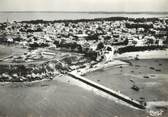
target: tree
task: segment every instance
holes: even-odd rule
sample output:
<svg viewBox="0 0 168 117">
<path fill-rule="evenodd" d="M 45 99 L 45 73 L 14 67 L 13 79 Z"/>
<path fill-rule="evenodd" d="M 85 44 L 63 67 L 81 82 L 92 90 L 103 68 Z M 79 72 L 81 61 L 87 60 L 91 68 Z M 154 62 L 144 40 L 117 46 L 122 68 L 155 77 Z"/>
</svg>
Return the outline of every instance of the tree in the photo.
<svg viewBox="0 0 168 117">
<path fill-rule="evenodd" d="M 105 43 L 102 42 L 98 43 L 96 51 L 97 50 L 99 50 L 104 48 L 104 44 Z"/>
<path fill-rule="evenodd" d="M 154 40 L 149 38 L 147 39 L 145 44 L 150 45 L 154 43 Z"/>
<path fill-rule="evenodd" d="M 163 44 L 168 44 L 168 36 L 163 42 Z"/>
</svg>

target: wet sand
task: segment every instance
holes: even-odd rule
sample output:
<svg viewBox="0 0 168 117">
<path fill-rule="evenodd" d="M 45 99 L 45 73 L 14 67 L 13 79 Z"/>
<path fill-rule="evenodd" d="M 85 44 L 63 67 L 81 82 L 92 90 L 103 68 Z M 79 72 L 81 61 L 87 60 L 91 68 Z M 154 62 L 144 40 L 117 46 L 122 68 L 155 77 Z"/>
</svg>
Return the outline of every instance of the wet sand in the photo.
<svg viewBox="0 0 168 117">
<path fill-rule="evenodd" d="M 3 117 L 117 117 L 131 117 L 129 116 L 138 117 L 145 117 L 148 115 L 146 112 L 139 110 L 133 109 L 123 105 L 121 105 L 110 100 L 97 95 L 92 92 L 83 89 L 77 86 L 73 85 L 67 83 L 59 82 L 57 80 L 54 80 L 50 81 L 44 81 L 32 83 L 17 83 L 1 84 L 0 87 L 0 116 Z"/>
</svg>

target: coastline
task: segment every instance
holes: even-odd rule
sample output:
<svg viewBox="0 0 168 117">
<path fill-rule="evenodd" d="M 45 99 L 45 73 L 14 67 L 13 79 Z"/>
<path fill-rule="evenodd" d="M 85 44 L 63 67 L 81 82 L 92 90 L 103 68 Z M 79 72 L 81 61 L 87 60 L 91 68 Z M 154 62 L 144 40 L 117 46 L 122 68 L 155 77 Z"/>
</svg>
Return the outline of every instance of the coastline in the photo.
<svg viewBox="0 0 168 117">
<path fill-rule="evenodd" d="M 106 62 L 102 62 L 95 65 L 90 68 L 88 65 L 86 68 L 76 69 L 78 70 L 73 70 L 73 72 L 75 72 L 80 75 L 83 76 L 87 74 L 88 73 L 96 71 L 102 70 L 112 67 L 124 66 L 122 65 L 126 66 L 130 63 L 128 63 L 118 60 L 113 60 Z"/>
<path fill-rule="evenodd" d="M 140 59 L 168 59 L 168 49 L 164 50 L 156 50 L 146 51 L 132 52 L 128 52 L 121 54 L 116 54 L 114 57 L 114 59 L 135 59 L 137 57 Z"/>
<path fill-rule="evenodd" d="M 127 60 L 133 60 L 137 59 L 141 60 L 146 59 L 152 60 L 157 59 L 168 59 L 168 49 L 164 50 L 159 50 L 143 51 L 132 52 L 128 52 L 121 54 L 114 54 L 111 60 L 105 61 L 98 63 L 95 65 L 91 67 L 89 65 L 84 68 L 80 68 L 76 70 L 73 71 L 75 72 L 82 76 L 86 75 L 88 73 L 96 71 L 108 69 L 108 68 L 113 67 L 127 66 L 131 63 L 127 62 Z"/>
</svg>

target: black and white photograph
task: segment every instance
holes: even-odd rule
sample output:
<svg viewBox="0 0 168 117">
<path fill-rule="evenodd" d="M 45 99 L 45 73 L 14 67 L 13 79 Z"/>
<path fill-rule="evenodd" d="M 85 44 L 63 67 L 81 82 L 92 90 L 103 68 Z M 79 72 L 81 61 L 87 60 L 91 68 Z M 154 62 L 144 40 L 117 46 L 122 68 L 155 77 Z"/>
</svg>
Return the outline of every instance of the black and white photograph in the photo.
<svg viewBox="0 0 168 117">
<path fill-rule="evenodd" d="M 0 0 L 0 117 L 168 117 L 168 0 Z"/>
</svg>

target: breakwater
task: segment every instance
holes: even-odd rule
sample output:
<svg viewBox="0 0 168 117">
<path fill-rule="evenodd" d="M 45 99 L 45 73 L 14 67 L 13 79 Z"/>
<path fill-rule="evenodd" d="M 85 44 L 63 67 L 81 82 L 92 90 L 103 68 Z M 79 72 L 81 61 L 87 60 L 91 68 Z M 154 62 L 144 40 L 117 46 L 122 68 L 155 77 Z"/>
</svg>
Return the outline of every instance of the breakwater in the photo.
<svg viewBox="0 0 168 117">
<path fill-rule="evenodd" d="M 146 107 L 144 106 L 146 105 L 136 100 L 132 99 L 129 97 L 114 90 L 108 88 L 104 86 L 90 80 L 77 74 L 76 72 L 71 72 L 67 74 L 71 76 L 71 77 L 76 79 L 86 84 L 91 86 L 104 92 L 121 100 L 135 107 L 141 109 L 145 109 Z"/>
</svg>

